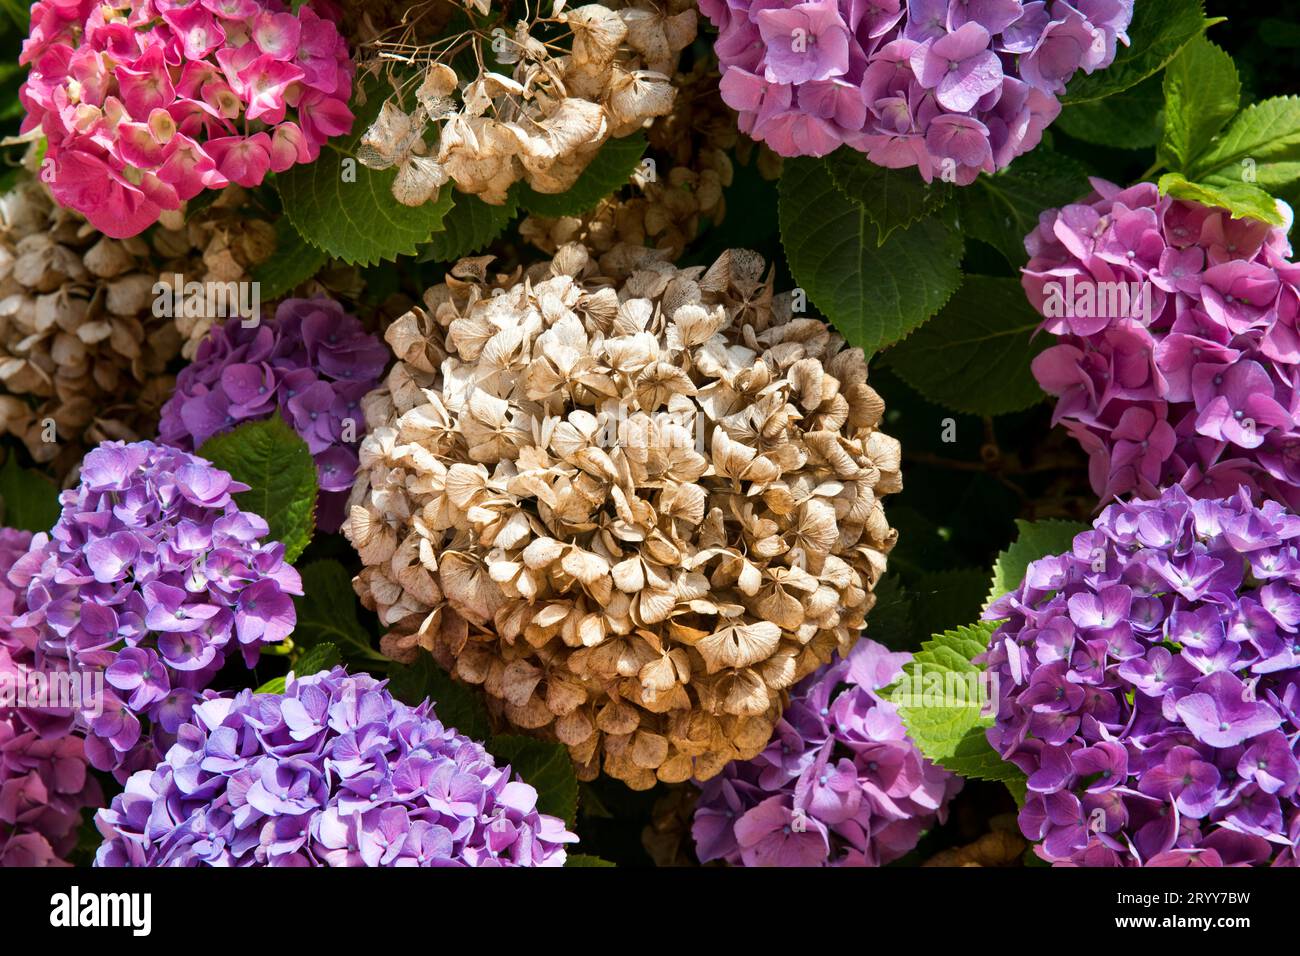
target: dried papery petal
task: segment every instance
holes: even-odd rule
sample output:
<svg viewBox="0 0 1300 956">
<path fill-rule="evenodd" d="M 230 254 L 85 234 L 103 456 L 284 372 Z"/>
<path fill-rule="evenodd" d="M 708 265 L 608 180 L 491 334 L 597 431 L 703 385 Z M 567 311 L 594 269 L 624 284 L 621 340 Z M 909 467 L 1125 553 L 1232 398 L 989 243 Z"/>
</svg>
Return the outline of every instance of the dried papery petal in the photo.
<svg viewBox="0 0 1300 956">
<path fill-rule="evenodd" d="M 646 125 L 651 148 L 625 188 L 582 216 L 552 220 L 530 215 L 521 222 L 520 233 L 530 243 L 550 254 L 568 242 L 581 242 L 603 256 L 617 245 L 652 246 L 667 252 L 670 258 L 679 257 L 705 221 L 719 224 L 726 216 L 724 189 L 733 182 L 734 162 L 750 164 L 758 154 L 760 171 L 766 178 L 775 178 L 771 152 L 738 133 L 735 114 L 720 98 L 716 63 L 702 59 L 691 71 L 672 74 L 663 68 L 620 61 L 598 81 L 606 93 L 612 136 L 619 137 Z M 667 26 L 689 17 L 689 34 L 694 36 L 695 10 L 685 10 L 663 21 L 655 10 L 626 8 L 619 13 L 635 30 L 664 28 L 663 35 L 674 36 Z"/>
<path fill-rule="evenodd" d="M 651 250 L 614 246 L 600 264 L 581 245 L 569 245 L 522 277 L 491 277 L 488 261 L 461 261 L 447 280 L 387 332 L 398 359 L 383 387 L 364 402 L 370 418 L 346 531 L 367 567 L 356 586 L 396 635 L 384 645 L 406 656 L 412 633 L 460 679 L 482 684 L 499 718 L 565 742 L 585 778 L 601 769 L 637 787 L 712 775 L 729 760 L 752 756 L 766 745 L 790 687 L 838 650 L 847 652 L 862 627 L 870 593 L 895 538 L 878 504 L 887 471 L 896 474 L 895 443 L 876 432 L 879 417 L 836 414 L 835 398 L 865 383 L 866 363 L 823 325 L 776 310 L 764 263 L 751 253 L 730 252 L 710 268 L 676 269 Z M 472 635 L 424 624 L 434 617 L 467 622 Z M 418 535 L 418 569 L 406 542 Z"/>
</svg>

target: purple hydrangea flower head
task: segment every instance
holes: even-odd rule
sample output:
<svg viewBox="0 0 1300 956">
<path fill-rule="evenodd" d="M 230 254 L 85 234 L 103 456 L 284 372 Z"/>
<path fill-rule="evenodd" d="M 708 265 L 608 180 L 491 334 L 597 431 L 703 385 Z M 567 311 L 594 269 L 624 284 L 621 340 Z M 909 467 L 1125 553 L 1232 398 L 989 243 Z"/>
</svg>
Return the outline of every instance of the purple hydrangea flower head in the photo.
<svg viewBox="0 0 1300 956">
<path fill-rule="evenodd" d="M 154 770 L 139 770 L 95 821 L 105 840 L 97 853 L 97 866 L 563 866 L 566 844 L 577 840 L 560 819 L 537 812 L 537 792 L 494 761 L 481 745 L 437 721 L 429 701 L 413 708 L 395 700 L 380 681 L 338 668 L 296 680 L 291 674 L 283 694 L 256 694 L 248 689 L 233 697 L 208 696 L 179 730 L 176 743 Z"/>
<path fill-rule="evenodd" d="M 984 171 L 993 172 L 1034 147 L 1061 109 L 1058 97 L 1079 69 L 1089 74 L 1110 65 L 1132 19 L 1134 0 L 812 0 L 784 6 L 765 0 L 701 0 L 701 9 L 720 31 L 714 46 L 722 69 L 721 90 L 724 100 L 740 113 L 741 130 L 785 156 L 824 155 L 845 144 L 866 154 L 873 163 L 892 168 L 916 166 L 927 183 L 937 176 L 964 185 Z"/>
<path fill-rule="evenodd" d="M 948 800 L 961 788 L 961 780 L 925 759 L 908 737 L 895 705 L 876 693 L 898 678 L 911 655 L 891 652 L 875 642 L 863 638 L 845 659 L 832 661 L 798 684 L 767 748 L 752 760 L 728 764 L 720 774 L 703 783 L 691 830 L 700 861 L 720 860 L 743 866 L 878 866 L 899 858 L 914 848 L 923 830 L 945 818 Z"/>
<path fill-rule="evenodd" d="M 20 590 L 26 607 L 11 623 L 24 634 L 41 669 L 69 668 L 85 687 L 103 687 L 73 715 L 91 764 L 124 780 L 138 768 L 154 765 L 175 740 L 175 732 L 203 691 L 229 658 L 239 655 L 251 668 L 262 646 L 284 640 L 297 621 L 291 596 L 302 594 L 301 577 L 283 559 L 284 545 L 264 539 L 269 527 L 261 517 L 240 510 L 231 495 L 247 488 L 201 458 L 154 442 L 104 442 L 83 459 L 79 485 L 61 493 L 62 514 L 50 533 L 38 535 L 9 572 L 9 582 Z"/>
<path fill-rule="evenodd" d="M 104 797 L 97 781 L 88 773 L 82 738 L 71 733 L 72 712 L 52 707 L 55 701 L 30 699 L 27 692 L 39 693 L 42 686 L 49 686 L 48 673 L 35 682 L 35 634 L 32 630 L 15 626 L 14 621 L 26 611 L 25 591 L 9 579 L 11 571 L 33 541 L 31 533 L 0 527 L 0 866 L 64 866 L 64 859 L 75 844 L 82 809 L 102 805 Z"/>
<path fill-rule="evenodd" d="M 1153 498 L 1161 487 L 1178 483 L 1194 497 L 1220 497 L 1246 486 L 1258 500 L 1266 496 L 1300 509 L 1300 418 L 1295 417 L 1297 370 L 1300 366 L 1300 269 L 1292 261 L 1285 228 L 1232 218 L 1226 211 L 1161 196 L 1149 182 L 1125 189 L 1093 179 L 1094 193 L 1080 202 L 1043 213 L 1038 227 L 1025 239 L 1030 258 L 1021 280 L 1031 302 L 1045 318 L 1042 328 L 1060 338 L 1033 361 L 1033 372 L 1043 389 L 1059 398 L 1054 415 L 1089 453 L 1091 484 L 1103 500 L 1130 493 Z"/>
<path fill-rule="evenodd" d="M 1271 501 L 1256 507 L 1245 490 L 1221 499 L 1194 498 L 1176 485 L 1152 499 L 1110 505 L 1089 530 L 1076 536 L 1071 551 L 1032 562 L 1021 585 L 989 606 L 984 619 L 1000 622 L 982 659 L 994 677 L 999 709 L 987 740 L 1002 756 L 1026 772 L 1028 792 L 1018 823 L 1040 857 L 1055 864 L 1093 866 L 1296 865 L 1300 842 L 1300 764 L 1296 753 L 1300 728 L 1300 517 Z"/>
<path fill-rule="evenodd" d="M 180 372 L 174 394 L 162 408 L 160 440 L 187 451 L 197 450 L 209 437 L 230 430 L 245 421 L 265 419 L 278 411 L 306 442 L 316 462 L 319 486 L 317 525 L 328 533 L 339 529 L 358 462 L 356 448 L 364 434 L 364 418 L 359 401 L 377 385 L 389 355 L 385 346 L 337 303 L 325 298 L 284 300 L 271 321 L 247 327 L 237 318 L 215 326 L 200 346 L 194 361 Z"/>
</svg>

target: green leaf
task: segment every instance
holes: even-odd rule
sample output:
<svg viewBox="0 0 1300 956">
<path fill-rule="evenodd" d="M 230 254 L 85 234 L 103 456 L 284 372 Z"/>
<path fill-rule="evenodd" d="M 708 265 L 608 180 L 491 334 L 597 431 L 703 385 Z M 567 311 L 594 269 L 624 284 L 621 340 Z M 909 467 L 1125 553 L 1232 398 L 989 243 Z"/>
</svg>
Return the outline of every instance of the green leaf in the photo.
<svg viewBox="0 0 1300 956">
<path fill-rule="evenodd" d="M 314 276 L 327 262 L 329 257 L 325 252 L 304 240 L 287 217 L 281 216 L 276 223 L 276 245 L 273 255 L 254 269 L 252 278 L 260 284 L 260 296 L 263 301 L 270 301 L 288 294 L 298 285 Z"/>
<path fill-rule="evenodd" d="M 1107 68 L 1087 75 L 1080 73 L 1069 83 L 1063 102 L 1067 104 L 1096 100 L 1129 89 L 1166 66 L 1189 41 L 1223 18 L 1206 19 L 1202 0 L 1142 0 L 1136 4 L 1132 23 L 1127 31 L 1131 41 L 1127 47 L 1120 45 L 1113 63 Z"/>
<path fill-rule="evenodd" d="M 1201 35 L 1190 41 L 1169 65 L 1164 75 L 1165 127 L 1158 154 L 1160 161 L 1171 170 L 1186 170 L 1196 158 L 1207 150 L 1214 138 L 1237 112 L 1241 90 L 1240 79 L 1231 56 Z"/>
<path fill-rule="evenodd" d="M 18 465 L 15 454 L 11 451 L 0 471 L 0 521 L 6 527 L 34 532 L 48 532 L 60 518 L 59 489 L 44 476 L 35 471 L 23 469 Z"/>
<path fill-rule="evenodd" d="M 826 166 L 836 186 L 849 198 L 860 206 L 878 229 L 877 245 L 882 245 L 895 229 L 904 228 L 940 208 L 952 194 L 952 188 L 937 179 L 927 185 L 915 169 L 888 169 L 871 162 L 861 152 L 844 146 L 826 158 Z"/>
<path fill-rule="evenodd" d="M 285 561 L 293 563 L 310 542 L 314 529 L 314 514 L 317 492 L 316 468 L 306 443 L 277 415 L 269 419 L 244 423 L 232 431 L 210 438 L 199 450 L 198 454 L 251 488 L 234 496 L 241 509 L 260 515 L 270 526 L 270 538 L 285 543 Z"/>
<path fill-rule="evenodd" d="M 437 717 L 446 726 L 454 727 L 466 736 L 478 741 L 485 741 L 491 732 L 490 720 L 478 694 L 466 685 L 457 682 L 439 666 L 427 652 L 420 650 L 414 663 L 408 665 L 392 662 L 389 666 L 389 689 L 397 698 L 412 706 L 417 706 L 426 699 L 432 699 Z"/>
<path fill-rule="evenodd" d="M 306 648 L 329 642 L 348 658 L 387 663 L 387 659 L 372 647 L 370 635 L 358 620 L 350 573 L 336 560 L 322 560 L 309 563 L 300 569 L 304 592 L 303 596 L 294 598 L 297 620 L 293 635 L 295 643 Z"/>
<path fill-rule="evenodd" d="M 960 412 L 992 416 L 1028 408 L 1045 398 L 1030 369 L 1031 360 L 1049 344 L 1048 336 L 1032 338 L 1042 319 L 1029 303 L 1018 279 L 969 275 L 936 317 L 885 354 L 887 363 L 901 378 L 931 401 Z"/>
<path fill-rule="evenodd" d="M 337 646 L 333 643 L 325 642 L 310 647 L 295 661 L 292 667 L 293 673 L 299 677 L 311 676 L 323 670 L 327 670 L 342 662 L 342 658 Z"/>
<path fill-rule="evenodd" d="M 610 868 L 617 867 L 615 863 L 603 859 L 592 855 L 578 854 L 569 854 L 566 858 L 565 866 L 578 868 L 589 867 L 606 867 Z"/>
<path fill-rule="evenodd" d="M 548 218 L 579 215 L 593 208 L 604 198 L 627 183 L 640 162 L 647 145 L 644 134 L 638 133 L 624 138 L 608 140 L 571 187 L 562 194 L 541 194 L 523 182 L 516 187 L 518 205 L 529 213 Z"/>
<path fill-rule="evenodd" d="M 538 791 L 538 807 L 540 811 L 559 817 L 571 826 L 576 822 L 578 783 L 567 748 L 560 744 L 517 735 L 500 735 L 492 738 L 489 748 L 499 765 L 508 763 L 518 776 Z"/>
<path fill-rule="evenodd" d="M 1073 104 L 1065 107 L 1052 127 L 1086 143 L 1124 149 L 1146 149 L 1158 145 L 1163 130 L 1165 101 L 1159 76 L 1152 76 L 1131 88 L 1103 99 Z"/>
<path fill-rule="evenodd" d="M 460 196 L 443 223 L 443 231 L 435 233 L 420 257 L 420 261 L 454 262 L 465 256 L 478 252 L 494 240 L 512 220 L 517 212 L 516 197 L 512 191 L 503 206 L 488 205 L 476 196 Z"/>
<path fill-rule="evenodd" d="M 356 117 L 351 134 L 328 141 L 316 162 L 295 167 L 275 177 L 285 213 L 301 236 L 322 251 L 347 263 L 369 265 L 385 260 L 394 261 L 398 255 L 415 255 L 438 229 L 454 203 L 452 188 L 442 188 L 436 201 L 412 208 L 398 203 L 390 191 L 397 169 L 374 170 L 356 160 L 357 142 L 378 113 L 385 94 L 370 85 L 365 106 L 352 105 Z"/>
<path fill-rule="evenodd" d="M 982 175 L 960 192 L 957 223 L 963 232 L 997 248 L 1013 266 L 1020 266 L 1027 261 L 1023 238 L 1038 225 L 1039 212 L 1074 201 L 1089 191 L 1086 168 L 1075 159 L 1040 148 L 1015 159 L 1006 169 L 995 175 Z"/>
<path fill-rule="evenodd" d="M 1194 201 L 1202 204 L 1227 209 L 1235 218 L 1252 218 L 1276 225 L 1283 225 L 1286 221 L 1277 207 L 1276 200 L 1268 193 L 1257 186 L 1245 183 L 1236 183 L 1220 186 L 1190 182 L 1180 173 L 1166 173 L 1158 182 L 1160 192 L 1178 199 Z"/>
<path fill-rule="evenodd" d="M 270 679 L 255 689 L 254 694 L 281 694 L 285 693 L 287 685 L 287 679 L 285 675 L 281 675 Z"/>
<path fill-rule="evenodd" d="M 846 201 L 821 160 L 795 159 L 785 163 L 779 191 L 779 215 L 783 246 L 795 280 L 814 304 L 847 340 L 869 354 L 900 340 L 936 313 L 960 283 L 961 237 L 933 216 L 893 232 L 882 246 L 877 240 L 877 231 L 860 205 Z"/>
<path fill-rule="evenodd" d="M 996 599 L 1020 586 L 1030 563 L 1044 557 L 1062 554 L 1070 550 L 1075 536 L 1091 528 L 1089 524 L 1059 519 L 1049 519 L 1032 522 L 1016 519 L 1018 533 L 1016 541 L 998 554 L 993 570 L 993 575 L 985 606 L 992 604 Z"/>
<path fill-rule="evenodd" d="M 993 724 L 995 703 L 988 700 L 989 691 L 982 679 L 982 669 L 971 660 L 985 651 L 994 626 L 988 621 L 972 626 L 964 626 L 933 636 L 903 669 L 905 675 L 884 694 L 899 705 L 899 714 L 912 740 L 927 758 L 964 777 L 1002 781 L 1024 777 L 1016 765 L 1003 761 L 988 743 L 984 731 Z"/>
<path fill-rule="evenodd" d="M 1249 106 L 1238 114 L 1209 150 L 1198 157 L 1187 172 L 1187 180 L 1216 186 L 1255 185 L 1264 190 L 1276 190 L 1300 179 L 1300 97 L 1289 96 L 1269 99 Z"/>
</svg>

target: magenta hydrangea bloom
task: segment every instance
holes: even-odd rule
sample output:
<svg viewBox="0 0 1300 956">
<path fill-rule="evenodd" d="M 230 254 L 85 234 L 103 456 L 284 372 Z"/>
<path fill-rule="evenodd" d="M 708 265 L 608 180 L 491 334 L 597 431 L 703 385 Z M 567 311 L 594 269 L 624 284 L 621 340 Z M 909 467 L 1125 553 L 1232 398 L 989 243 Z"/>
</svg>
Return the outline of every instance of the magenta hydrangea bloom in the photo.
<svg viewBox="0 0 1300 956">
<path fill-rule="evenodd" d="M 1079 68 L 1089 74 L 1110 65 L 1131 21 L 1134 0 L 865 0 L 811 0 L 782 7 L 763 0 L 701 0 L 700 8 L 720 31 L 714 46 L 722 68 L 721 95 L 740 114 L 741 130 L 785 156 L 822 156 L 845 144 L 866 154 L 872 162 L 891 168 L 916 166 L 927 183 L 937 176 L 964 185 L 1034 148 L 1061 108 L 1058 96 Z"/>
<path fill-rule="evenodd" d="M 871 640 L 861 639 L 846 659 L 833 661 L 799 683 L 767 749 L 752 760 L 728 764 L 720 774 L 703 783 L 692 829 L 699 861 L 723 860 L 737 866 L 878 866 L 896 859 L 913 849 L 926 828 L 945 819 L 948 800 L 961 789 L 961 779 L 926 760 L 908 737 L 895 705 L 876 692 L 897 680 L 911 655 L 892 652 Z"/>
<path fill-rule="evenodd" d="M 1233 219 L 1226 211 L 1158 195 L 1157 186 L 1146 182 L 1126 189 L 1093 179 L 1095 193 L 1075 204 L 1042 213 L 1039 226 L 1025 239 L 1030 258 L 1021 280 L 1032 304 L 1045 318 L 1042 328 L 1060 338 L 1034 360 L 1033 371 L 1042 388 L 1059 399 L 1054 416 L 1089 452 L 1091 484 L 1103 500 L 1130 493 L 1153 498 L 1164 485 L 1180 484 L 1194 497 L 1221 497 L 1246 486 L 1258 500 L 1266 496 L 1300 509 L 1300 418 L 1295 418 L 1297 374 L 1300 370 L 1300 266 L 1292 262 L 1285 229 L 1254 220 Z"/>
<path fill-rule="evenodd" d="M 35 660 L 34 632 L 14 626 L 14 619 L 26 611 L 24 591 L 9 581 L 9 572 L 31 544 L 31 533 L 0 527 L 0 683 L 8 702 L 0 702 L 0 867 L 61 866 L 76 843 L 82 809 L 103 805 L 103 794 L 97 781 L 89 775 L 81 737 L 71 734 L 72 712 L 43 706 L 51 702 L 18 699 L 19 689 L 39 689 L 31 679 Z"/>
<path fill-rule="evenodd" d="M 333 300 L 320 298 L 284 300 L 272 321 L 247 327 L 237 318 L 213 326 L 192 362 L 179 373 L 175 391 L 161 411 L 160 440 L 184 450 L 195 451 L 209 438 L 247 421 L 267 418 L 278 411 L 306 442 L 316 462 L 319 490 L 316 523 L 326 533 L 339 530 L 358 463 L 356 449 L 366 430 L 360 400 L 377 385 L 389 355 L 387 347 Z"/>
<path fill-rule="evenodd" d="M 1193 499 L 1176 485 L 1156 499 L 1113 504 L 1073 541 L 1072 551 L 1031 562 L 1021 585 L 989 606 L 984 619 L 1001 621 L 983 658 L 996 680 L 999 714 L 986 736 L 993 747 L 1027 774 L 1028 793 L 1018 821 L 1040 857 L 1055 864 L 1097 866 L 1296 865 L 1300 841 L 1300 766 L 1296 751 L 1300 731 L 1300 518 L 1271 500 L 1256 508 L 1245 492 L 1220 499 Z"/>
<path fill-rule="evenodd" d="M 99 230 L 117 239 L 135 235 L 205 189 L 260 184 L 267 173 L 314 160 L 326 139 L 349 132 L 354 118 L 348 107 L 354 69 L 347 47 L 333 21 L 304 3 L 294 14 L 281 0 L 131 0 L 110 4 L 92 0 L 40 0 L 32 6 L 30 31 L 19 60 L 31 70 L 19 94 L 27 113 L 21 131 L 41 130 L 48 142 L 46 178 L 58 203 L 82 213 Z"/>
<path fill-rule="evenodd" d="M 537 791 L 497 765 L 481 745 L 437 721 L 429 701 L 413 708 L 395 700 L 380 681 L 339 668 L 287 682 L 284 694 L 255 694 L 247 689 L 233 698 L 214 696 L 198 705 L 158 768 L 137 772 L 96 822 L 105 839 L 96 857 L 97 866 L 563 866 L 566 844 L 577 840 L 561 819 L 537 812 Z"/>
<path fill-rule="evenodd" d="M 33 630 L 37 666 L 45 670 L 68 666 L 87 687 L 102 681 L 103 693 L 84 701 L 75 716 L 77 730 L 86 736 L 86 753 L 92 765 L 124 781 L 133 771 L 156 764 L 214 675 L 237 653 L 252 668 L 263 645 L 283 641 L 297 622 L 291 595 L 302 595 L 301 577 L 284 559 L 284 545 L 264 540 L 269 528 L 261 516 L 241 511 L 231 494 L 248 488 L 199 457 L 151 442 L 105 442 L 85 456 L 78 486 L 61 493 L 62 515 L 50 533 L 35 536 L 30 550 L 16 561 L 8 580 L 24 593 L 27 609 L 13 620 L 13 627 Z"/>
</svg>

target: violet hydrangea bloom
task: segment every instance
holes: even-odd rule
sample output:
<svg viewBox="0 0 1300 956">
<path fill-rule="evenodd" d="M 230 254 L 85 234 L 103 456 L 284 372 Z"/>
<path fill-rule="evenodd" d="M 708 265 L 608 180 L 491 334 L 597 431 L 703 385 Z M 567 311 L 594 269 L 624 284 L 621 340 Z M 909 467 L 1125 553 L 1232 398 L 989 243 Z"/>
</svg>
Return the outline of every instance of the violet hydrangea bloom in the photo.
<svg viewBox="0 0 1300 956">
<path fill-rule="evenodd" d="M 1021 280 L 1032 304 L 1046 317 L 1042 328 L 1060 339 L 1036 358 L 1032 369 L 1042 388 L 1059 398 L 1054 414 L 1089 452 L 1091 484 L 1103 500 L 1130 493 L 1153 498 L 1161 487 L 1177 483 L 1195 497 L 1220 497 L 1246 486 L 1258 500 L 1266 496 L 1300 509 L 1300 419 L 1293 414 L 1300 361 L 1300 267 L 1291 261 L 1285 229 L 1254 220 L 1234 219 L 1224 210 L 1161 196 L 1149 182 L 1125 189 L 1094 178 L 1095 193 L 1080 202 L 1041 214 L 1039 226 L 1025 240 L 1030 259 Z"/>
<path fill-rule="evenodd" d="M 1193 499 L 1176 485 L 1158 498 L 1111 505 L 1073 543 L 1072 551 L 1031 562 L 1021 585 L 989 606 L 984 619 L 1001 621 L 982 660 L 996 677 L 999 714 L 986 736 L 996 751 L 1027 773 L 1028 794 L 1018 821 L 1040 857 L 1056 864 L 1098 866 L 1295 865 L 1300 844 L 1300 769 L 1296 749 L 1300 734 L 1300 518 L 1273 501 L 1256 508 L 1244 491 L 1221 499 Z"/>
<path fill-rule="evenodd" d="M 97 781 L 88 773 L 82 738 L 70 733 L 72 712 L 52 709 L 43 702 L 18 698 L 19 689 L 36 691 L 39 685 L 29 679 L 35 664 L 34 632 L 14 626 L 14 619 L 26 611 L 24 591 L 9 581 L 9 572 L 31 544 L 31 533 L 0 527 L 0 683 L 7 701 L 0 701 L 0 867 L 61 866 L 75 844 L 83 808 L 101 806 L 104 797 Z"/>
<path fill-rule="evenodd" d="M 241 511 L 231 494 L 248 489 L 203 459 L 153 442 L 105 442 L 84 457 L 79 485 L 61 493 L 62 515 L 49 534 L 36 535 L 30 550 L 16 561 L 8 579 L 25 595 L 26 611 L 13 619 L 13 627 L 32 630 L 37 661 L 42 670 L 68 666 L 86 687 L 103 680 L 99 700 L 85 700 L 75 716 L 91 765 L 123 779 L 142 767 L 154 765 L 172 743 L 202 691 L 229 659 L 239 654 L 251 668 L 262 646 L 284 640 L 297 621 L 291 596 L 302 594 L 301 577 L 284 559 L 284 544 L 264 540 L 269 528 L 261 516 Z"/>
<path fill-rule="evenodd" d="M 481 745 L 437 721 L 429 701 L 413 708 L 395 700 L 380 681 L 339 668 L 287 682 L 284 694 L 256 694 L 246 689 L 233 698 L 214 696 L 198 705 L 159 766 L 133 774 L 122 794 L 96 820 L 104 839 L 95 860 L 101 866 L 563 866 L 566 845 L 577 839 L 558 818 L 537 812 L 537 792 L 494 761 Z"/>
<path fill-rule="evenodd" d="M 740 113 L 741 130 L 785 156 L 822 156 L 845 144 L 866 154 L 872 162 L 890 168 L 916 166 L 927 183 L 936 176 L 965 185 L 1035 147 L 1061 108 L 1058 97 L 1078 69 L 1090 73 L 1109 66 L 1132 18 L 1134 0 L 806 0 L 783 7 L 764 0 L 701 0 L 701 9 L 720 31 L 714 47 L 721 65 L 722 98 Z"/>
<path fill-rule="evenodd" d="M 305 441 L 316 462 L 319 488 L 316 524 L 326 533 L 339 530 L 358 463 L 356 448 L 365 432 L 360 400 L 377 385 L 389 354 L 384 344 L 365 330 L 358 320 L 329 298 L 284 300 L 272 321 L 247 327 L 237 318 L 215 325 L 201 344 L 193 362 L 179 373 L 174 394 L 162 408 L 160 440 L 190 452 L 214 435 L 232 429 L 244 421 L 262 419 L 279 412 Z"/>
<path fill-rule="evenodd" d="M 908 737 L 895 705 L 876 693 L 898 678 L 911 655 L 892 652 L 871 640 L 861 639 L 846 659 L 833 661 L 799 683 L 767 749 L 752 760 L 728 764 L 720 774 L 703 783 L 691 830 L 701 862 L 720 859 L 737 866 L 876 866 L 895 860 L 914 848 L 923 830 L 945 818 L 948 800 L 962 787 L 961 779 L 926 760 Z"/>
<path fill-rule="evenodd" d="M 205 189 L 228 185 L 257 186 L 265 176 L 315 159 L 326 139 L 349 132 L 353 118 L 348 106 L 354 67 L 335 22 L 319 15 L 309 2 L 293 12 L 279 0 L 40 0 L 32 6 L 30 31 L 19 60 L 32 69 L 19 95 L 27 113 L 21 131 L 39 130 L 47 137 L 51 192 L 60 203 L 83 214 L 98 229 L 116 239 L 135 235 Z"/>
</svg>

